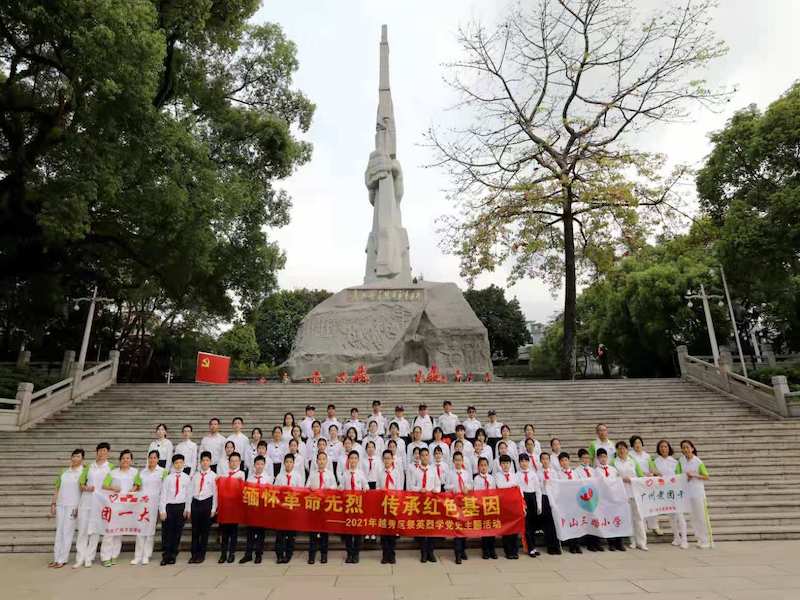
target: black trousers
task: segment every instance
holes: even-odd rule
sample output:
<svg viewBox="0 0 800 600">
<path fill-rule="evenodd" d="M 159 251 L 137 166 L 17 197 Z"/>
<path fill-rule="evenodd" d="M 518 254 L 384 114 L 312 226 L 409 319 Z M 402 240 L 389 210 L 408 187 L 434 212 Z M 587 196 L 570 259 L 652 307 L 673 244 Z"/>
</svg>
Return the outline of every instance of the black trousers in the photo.
<svg viewBox="0 0 800 600">
<path fill-rule="evenodd" d="M 204 500 L 199 500 L 193 499 L 191 505 L 191 521 L 192 529 L 191 556 L 194 558 L 204 559 L 206 554 L 208 543 L 209 534 L 212 523 L 211 513 L 213 501 L 212 496 Z"/>
<path fill-rule="evenodd" d="M 210 468 L 216 475 L 217 471 L 217 464 L 212 464 L 210 467 Z"/>
<path fill-rule="evenodd" d="M 537 513 L 536 493 L 525 492 L 523 495 L 526 506 L 525 527 L 525 543 L 528 551 L 535 549 L 535 533 L 540 527 L 540 517 Z"/>
<path fill-rule="evenodd" d="M 542 514 L 539 523 L 543 531 L 546 546 L 548 550 L 556 550 L 560 548 L 560 543 L 557 537 L 552 513 L 547 495 L 542 495 Z"/>
<path fill-rule="evenodd" d="M 359 554 L 361 547 L 363 536 L 357 535 L 342 535 L 348 555 L 355 556 Z"/>
<path fill-rule="evenodd" d="M 389 535 L 385 536 L 381 536 L 381 545 L 383 558 L 389 560 L 395 560 L 396 556 L 395 550 L 397 537 L 393 535 Z"/>
<path fill-rule="evenodd" d="M 278 558 L 284 557 L 290 560 L 293 554 L 296 532 L 292 531 L 276 531 L 275 551 Z"/>
<path fill-rule="evenodd" d="M 254 554 L 259 557 L 263 554 L 265 539 L 265 529 L 258 527 L 248 527 L 246 549 L 246 556 L 251 556 Z"/>
<path fill-rule="evenodd" d="M 434 537 L 420 537 L 416 539 L 418 539 L 420 547 L 421 554 L 425 556 L 429 556 L 433 554 L 434 548 Z"/>
<path fill-rule="evenodd" d="M 453 547 L 456 558 L 463 556 L 466 552 L 466 539 L 463 537 L 453 537 Z"/>
<path fill-rule="evenodd" d="M 273 463 L 273 479 L 277 477 L 280 472 L 281 468 L 281 464 L 275 463 Z"/>
<path fill-rule="evenodd" d="M 185 522 L 184 514 L 185 508 L 185 503 L 178 504 L 166 504 L 166 519 L 163 523 L 161 532 L 162 554 L 162 558 L 169 559 L 175 559 L 178 554 L 181 537 Z"/>
<path fill-rule="evenodd" d="M 487 440 L 488 445 L 492 448 L 492 450 L 496 457 L 496 446 L 497 444 L 501 438 L 497 437 L 498 438 L 490 437 Z"/>
<path fill-rule="evenodd" d="M 491 536 L 492 537 L 481 537 L 481 546 L 483 556 L 495 554 L 495 537 Z"/>
<path fill-rule="evenodd" d="M 309 554 L 311 555 L 315 554 L 318 549 L 321 554 L 327 554 L 329 545 L 329 533 L 309 533 Z"/>
<path fill-rule="evenodd" d="M 504 553 L 507 557 L 514 556 L 519 553 L 519 538 L 517 534 L 511 535 L 502 536 L 502 542 Z"/>
<path fill-rule="evenodd" d="M 224 555 L 231 555 L 235 554 L 238 542 L 238 524 L 222 524 L 219 526 L 221 533 L 221 553 Z"/>
</svg>

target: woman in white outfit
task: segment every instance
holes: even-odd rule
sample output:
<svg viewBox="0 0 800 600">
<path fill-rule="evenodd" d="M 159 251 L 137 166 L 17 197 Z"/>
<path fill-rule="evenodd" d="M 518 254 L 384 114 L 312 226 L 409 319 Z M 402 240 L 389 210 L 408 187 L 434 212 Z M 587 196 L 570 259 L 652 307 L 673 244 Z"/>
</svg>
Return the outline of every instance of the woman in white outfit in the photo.
<svg viewBox="0 0 800 600">
<path fill-rule="evenodd" d="M 56 533 L 54 543 L 54 559 L 48 566 L 52 568 L 62 568 L 68 561 L 73 540 L 77 525 L 78 508 L 81 497 L 81 493 L 79 480 L 83 469 L 84 450 L 79 448 L 72 451 L 69 467 L 63 469 L 56 479 L 55 490 L 50 508 L 50 515 L 56 517 Z"/>
<path fill-rule="evenodd" d="M 638 434 L 630 437 L 629 443 L 630 445 L 630 454 L 638 464 L 645 476 L 651 476 L 655 474 L 651 468 L 651 456 L 645 451 L 643 439 Z M 648 530 L 652 530 L 659 536 L 663 534 L 658 525 L 658 520 L 657 516 L 651 516 L 644 519 Z"/>
<path fill-rule="evenodd" d="M 103 482 L 102 489 L 122 495 L 126 494 L 130 491 L 138 491 L 138 470 L 132 467 L 133 457 L 131 450 L 125 449 L 119 454 L 120 466 L 110 471 Z M 102 565 L 108 567 L 115 565 L 121 551 L 123 534 L 110 535 L 105 533 L 101 542 L 100 553 Z"/>
<path fill-rule="evenodd" d="M 617 469 L 619 475 L 623 480 L 630 507 L 634 533 L 630 547 L 633 549 L 638 548 L 645 551 L 648 551 L 645 525 L 633 495 L 631 480 L 636 477 L 642 477 L 644 474 L 636 461 L 630 456 L 627 443 L 623 441 L 618 441 L 615 446 L 616 456 L 613 462 L 613 466 Z"/>
<path fill-rule="evenodd" d="M 150 520 L 141 522 L 141 532 L 136 537 L 134 557 L 131 561 L 132 565 L 140 564 L 144 565 L 148 564 L 153 552 L 154 539 L 158 514 L 158 509 L 163 480 L 167 477 L 169 470 L 158 465 L 159 453 L 155 450 L 151 450 L 148 454 L 146 467 L 140 470 L 135 481 L 143 495 L 147 497 Z"/>
<path fill-rule="evenodd" d="M 709 480 L 709 475 L 705 465 L 698 457 L 694 444 L 689 440 L 682 440 L 681 445 L 682 455 L 679 460 L 680 473 L 686 473 L 688 481 L 688 492 L 690 508 L 690 517 L 699 548 L 704 549 L 712 548 L 713 544 L 710 522 L 707 507 L 704 482 Z"/>
<path fill-rule="evenodd" d="M 656 475 L 662 477 L 668 477 L 678 474 L 679 470 L 679 462 L 673 457 L 674 452 L 671 446 L 667 440 L 660 440 L 657 445 L 655 458 L 651 459 L 650 470 Z M 677 512 L 671 515 L 671 525 L 673 533 L 673 540 L 672 545 L 679 546 L 684 549 L 688 548 L 686 521 L 683 512 Z"/>
</svg>

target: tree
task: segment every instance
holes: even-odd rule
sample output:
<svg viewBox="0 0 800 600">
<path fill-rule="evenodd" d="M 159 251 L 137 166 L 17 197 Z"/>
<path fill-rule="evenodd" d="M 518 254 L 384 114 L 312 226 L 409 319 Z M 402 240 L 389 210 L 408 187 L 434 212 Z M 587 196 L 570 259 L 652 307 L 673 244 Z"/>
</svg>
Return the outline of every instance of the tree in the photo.
<svg viewBox="0 0 800 600">
<path fill-rule="evenodd" d="M 255 331 L 262 359 L 273 365 L 277 365 L 288 359 L 296 333 L 303 318 L 317 305 L 333 294 L 325 290 L 311 290 L 303 289 L 277 291 L 267 297 L 249 317 L 250 321 L 255 324 Z"/>
<path fill-rule="evenodd" d="M 256 340 L 255 331 L 254 327 L 250 324 L 240 323 L 236 323 L 232 328 L 222 334 L 217 341 L 217 348 L 219 353 L 229 356 L 235 361 L 240 361 L 246 363 L 251 363 L 256 362 L 259 358 L 260 353 L 258 344 Z"/>
<path fill-rule="evenodd" d="M 275 273 L 286 262 L 280 248 L 266 236 L 269 229 L 287 224 L 290 198 L 272 185 L 309 159 L 311 147 L 296 136 L 308 129 L 315 106 L 291 85 L 297 66 L 296 47 L 275 24 L 252 25 L 247 22 L 261 3 L 257 0 L 188 0 L 180 2 L 69 0 L 58 2 L 10 0 L 0 7 L 0 309 L 6 322 L 14 321 L 26 330 L 59 317 L 65 303 L 97 284 L 103 296 L 114 296 L 124 313 L 144 296 L 162 299 L 157 305 L 162 321 L 184 313 L 206 314 L 229 319 L 234 315 L 234 297 L 242 308 L 255 306 L 276 287 Z"/>
<path fill-rule="evenodd" d="M 452 86 L 461 96 L 460 108 L 470 123 L 444 134 L 433 128 L 429 136 L 439 164 L 447 168 L 453 180 L 458 216 L 445 221 L 445 248 L 461 257 L 462 273 L 469 278 L 513 258 L 512 278 L 541 277 L 564 290 L 562 377 L 572 378 L 575 357 L 576 297 L 578 275 L 607 268 L 620 253 L 642 247 L 646 226 L 673 218 L 678 199 L 672 190 L 686 169 L 663 175 L 663 157 L 638 151 L 628 145 L 631 135 L 654 123 L 685 119 L 689 103 L 713 104 L 725 98 L 726 94 L 709 89 L 696 73 L 726 51 L 709 27 L 710 0 L 688 1 L 659 8 L 653 17 L 640 18 L 634 2 L 626 0 L 541 0 L 514 8 L 493 32 L 478 23 L 459 32 L 464 58 L 450 65 Z"/>
<path fill-rule="evenodd" d="M 492 357 L 499 357 L 503 360 L 512 361 L 516 360 L 519 346 L 530 343 L 531 337 L 526 325 L 525 319 L 517 299 L 506 300 L 504 289 L 493 285 L 481 290 L 469 289 L 463 295 L 477 316 L 487 329 Z"/>
<path fill-rule="evenodd" d="M 760 321 L 791 347 L 800 347 L 800 223 L 800 164 L 797 157 L 800 144 L 800 83 L 796 83 L 762 113 L 754 104 L 736 113 L 721 131 L 712 134 L 713 149 L 697 177 L 697 188 L 703 210 L 719 228 L 719 240 L 716 245 L 716 255 L 725 268 L 736 298 L 745 312 L 751 313 L 750 321 Z"/>
</svg>

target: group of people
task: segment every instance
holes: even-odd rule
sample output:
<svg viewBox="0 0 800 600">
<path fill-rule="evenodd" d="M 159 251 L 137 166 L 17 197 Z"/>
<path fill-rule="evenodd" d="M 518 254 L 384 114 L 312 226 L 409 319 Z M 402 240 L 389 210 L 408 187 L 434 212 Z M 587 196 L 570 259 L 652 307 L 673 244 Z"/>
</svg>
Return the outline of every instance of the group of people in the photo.
<svg viewBox="0 0 800 600">
<path fill-rule="evenodd" d="M 147 465 L 136 469 L 131 449 L 120 451 L 118 466 L 109 462 L 110 444 L 97 443 L 95 459 L 86 463 L 84 449 L 73 450 L 69 464 L 58 476 L 50 510 L 57 523 L 52 568 L 66 566 L 77 530 L 75 568 L 92 566 L 99 545 L 102 566 L 114 566 L 121 552 L 122 535 L 108 535 L 97 530 L 92 494 L 101 489 L 121 493 L 143 490 L 158 502 L 161 525 L 162 565 L 175 564 L 185 522 L 191 522 L 191 564 L 205 561 L 210 531 L 217 512 L 217 478 L 235 478 L 252 483 L 318 489 L 360 490 L 381 489 L 469 494 L 474 490 L 518 487 L 526 507 L 524 546 L 529 557 L 537 557 L 536 534 L 541 531 L 548 554 L 562 554 L 547 493 L 552 481 L 562 479 L 621 478 L 628 495 L 634 533 L 627 548 L 647 550 L 647 529 L 662 535 L 657 518 L 642 519 L 633 496 L 631 478 L 653 475 L 687 474 L 689 516 L 699 548 L 711 547 L 704 484 L 709 475 L 691 440 L 682 440 L 677 459 L 668 440 L 658 440 L 653 456 L 645 451 L 643 438 L 635 434 L 627 441 L 611 442 L 606 424 L 597 424 L 596 439 L 573 455 L 562 449 L 559 438 L 549 439 L 549 448 L 543 450 L 533 424 L 526 424 L 522 440 L 513 440 L 510 427 L 499 421 L 493 409 L 482 424 L 471 405 L 463 421 L 454 413 L 451 401 L 445 401 L 438 417 L 429 416 L 426 404 L 419 404 L 417 415 L 409 422 L 402 406 L 396 406 L 393 418 L 381 414 L 381 402 L 376 400 L 368 417 L 362 421 L 357 408 L 351 409 L 349 421 L 339 421 L 334 404 L 327 405 L 325 419 L 319 420 L 314 406 L 306 406 L 304 419 L 296 421 L 292 413 L 285 413 L 282 425 L 273 427 L 269 440 L 257 426 L 246 436 L 242 417 L 232 419 L 230 435 L 220 433 L 221 421 L 213 417 L 199 444 L 193 441 L 193 426 L 183 425 L 180 442 L 172 444 L 166 424 L 159 424 L 147 452 Z M 239 534 L 238 524 L 219 524 L 221 551 L 218 562 L 234 563 Z M 262 562 L 266 530 L 249 526 L 246 536 L 246 550 L 239 563 Z M 155 526 L 136 536 L 133 564 L 148 564 L 153 552 Z M 328 533 L 309 533 L 308 564 L 328 561 Z M 278 530 L 274 546 L 278 564 L 292 560 L 296 532 Z M 569 552 L 604 551 L 601 538 L 590 536 L 565 542 Z M 688 548 L 687 523 L 683 513 L 672 514 L 673 545 Z M 358 563 L 364 536 L 345 535 L 346 563 Z M 381 536 L 382 563 L 394 564 L 397 535 Z M 516 534 L 502 537 L 502 548 L 506 559 L 519 559 L 520 541 Z M 433 537 L 418 538 L 421 562 L 436 562 Z M 482 559 L 497 559 L 495 537 L 482 537 Z M 455 563 L 467 560 L 465 537 L 452 538 Z M 624 538 L 606 540 L 609 551 L 626 551 Z"/>
</svg>

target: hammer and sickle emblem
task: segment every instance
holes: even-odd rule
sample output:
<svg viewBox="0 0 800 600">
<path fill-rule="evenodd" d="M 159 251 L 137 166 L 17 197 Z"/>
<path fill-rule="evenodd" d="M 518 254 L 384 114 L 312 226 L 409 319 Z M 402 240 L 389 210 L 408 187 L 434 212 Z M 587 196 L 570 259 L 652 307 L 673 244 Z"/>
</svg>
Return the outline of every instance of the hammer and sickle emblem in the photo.
<svg viewBox="0 0 800 600">
<path fill-rule="evenodd" d="M 203 358 L 201 362 L 201 367 L 205 368 L 209 368 L 210 366 L 210 359 L 208 358 Z"/>
</svg>

